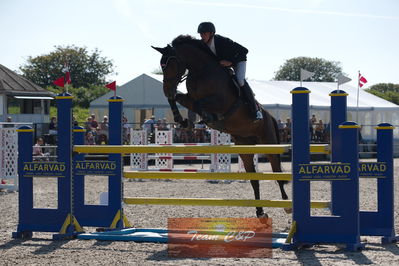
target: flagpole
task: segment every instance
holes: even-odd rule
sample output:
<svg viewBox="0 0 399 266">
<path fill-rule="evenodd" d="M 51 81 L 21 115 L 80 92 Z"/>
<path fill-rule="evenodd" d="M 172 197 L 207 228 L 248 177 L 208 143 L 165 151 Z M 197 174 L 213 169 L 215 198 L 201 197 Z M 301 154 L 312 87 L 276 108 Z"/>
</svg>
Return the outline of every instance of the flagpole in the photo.
<svg viewBox="0 0 399 266">
<path fill-rule="evenodd" d="M 356 114 L 356 123 L 359 123 L 358 117 L 359 107 L 359 98 L 360 84 L 359 86 L 360 80 L 360 69 L 358 72 L 358 76 L 357 91 L 357 99 Z"/>
</svg>

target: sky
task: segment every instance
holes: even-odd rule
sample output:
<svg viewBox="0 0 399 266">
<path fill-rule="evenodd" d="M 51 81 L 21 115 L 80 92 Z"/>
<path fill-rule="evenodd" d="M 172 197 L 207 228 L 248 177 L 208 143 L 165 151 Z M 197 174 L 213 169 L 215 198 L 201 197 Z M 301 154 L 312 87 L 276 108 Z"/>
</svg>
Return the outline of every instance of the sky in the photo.
<svg viewBox="0 0 399 266">
<path fill-rule="evenodd" d="M 108 80 L 116 80 L 119 86 L 144 73 L 151 73 L 159 67 L 160 54 L 151 48 L 151 45 L 164 47 L 180 34 L 189 34 L 199 38 L 197 31 L 198 24 L 203 21 L 211 21 L 215 24 L 217 33 L 230 38 L 249 49 L 247 67 L 247 79 L 272 80 L 276 72 L 288 59 L 300 56 L 323 58 L 327 60 L 340 62 L 343 70 L 353 81 L 349 84 L 357 86 L 358 70 L 369 81 L 363 88 L 379 83 L 399 83 L 399 0 L 393 0 L 198 0 L 70 0 L 66 1 L 48 0 L 0 0 L 0 64 L 14 70 L 25 64 L 29 56 L 34 57 L 47 54 L 55 50 L 55 46 L 73 45 L 87 48 L 90 52 L 97 48 L 104 57 L 112 60 L 115 67 L 115 74 L 108 76 Z"/>
</svg>

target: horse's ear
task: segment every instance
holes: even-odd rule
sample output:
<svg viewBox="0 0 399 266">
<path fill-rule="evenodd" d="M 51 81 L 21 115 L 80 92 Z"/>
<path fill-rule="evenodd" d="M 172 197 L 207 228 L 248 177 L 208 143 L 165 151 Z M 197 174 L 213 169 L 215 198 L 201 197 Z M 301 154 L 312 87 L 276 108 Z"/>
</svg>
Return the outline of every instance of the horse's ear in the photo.
<svg viewBox="0 0 399 266">
<path fill-rule="evenodd" d="M 166 49 L 164 48 L 157 47 L 151 46 L 152 48 L 156 50 L 162 54 L 164 54 Z"/>
</svg>

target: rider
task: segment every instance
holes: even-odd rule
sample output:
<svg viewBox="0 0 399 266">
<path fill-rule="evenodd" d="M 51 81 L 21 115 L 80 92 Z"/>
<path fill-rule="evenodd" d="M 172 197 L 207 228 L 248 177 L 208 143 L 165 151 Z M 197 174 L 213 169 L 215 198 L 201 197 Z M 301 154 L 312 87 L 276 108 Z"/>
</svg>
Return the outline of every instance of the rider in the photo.
<svg viewBox="0 0 399 266">
<path fill-rule="evenodd" d="M 235 71 L 236 78 L 249 104 L 250 110 L 254 117 L 254 120 L 260 120 L 263 118 L 262 113 L 258 108 L 258 106 L 255 101 L 254 95 L 252 91 L 247 82 L 245 82 L 246 64 L 247 56 L 248 50 L 244 47 L 228 38 L 222 36 L 215 33 L 215 27 L 213 23 L 209 22 L 201 22 L 198 27 L 198 32 L 200 35 L 202 40 L 212 52 L 216 57 L 219 61 L 220 65 L 227 67 L 233 67 Z"/>
</svg>

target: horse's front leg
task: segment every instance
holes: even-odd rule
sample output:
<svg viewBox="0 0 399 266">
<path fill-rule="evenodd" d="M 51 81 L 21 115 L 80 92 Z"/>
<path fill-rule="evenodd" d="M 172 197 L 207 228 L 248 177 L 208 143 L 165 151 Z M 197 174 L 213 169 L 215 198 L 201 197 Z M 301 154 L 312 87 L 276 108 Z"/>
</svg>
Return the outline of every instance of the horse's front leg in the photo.
<svg viewBox="0 0 399 266">
<path fill-rule="evenodd" d="M 240 154 L 240 156 L 243 162 L 246 172 L 256 172 L 253 160 L 254 155 L 252 154 Z M 250 180 L 250 182 L 252 186 L 254 192 L 255 200 L 260 200 L 260 184 L 259 180 Z M 264 212 L 262 207 L 256 207 L 256 214 L 258 218 L 266 218 L 269 216 Z"/>
<path fill-rule="evenodd" d="M 177 93 L 176 96 L 175 101 L 177 102 L 189 110 L 194 111 L 195 113 L 194 106 L 195 100 L 192 98 L 186 93 L 187 94 L 181 93 Z"/>
<path fill-rule="evenodd" d="M 187 119 L 185 120 L 183 120 L 183 118 L 177 106 L 176 101 L 177 100 L 172 100 L 168 99 L 168 101 L 172 111 L 174 119 L 175 122 L 180 124 L 183 128 L 186 128 L 188 124 Z"/>
</svg>

